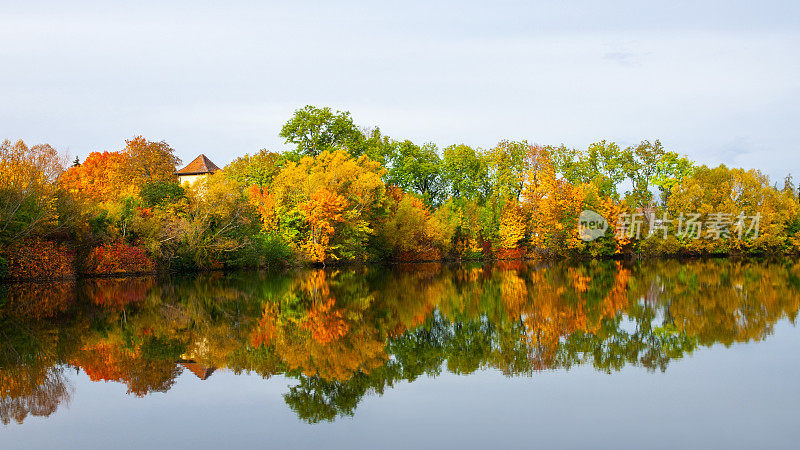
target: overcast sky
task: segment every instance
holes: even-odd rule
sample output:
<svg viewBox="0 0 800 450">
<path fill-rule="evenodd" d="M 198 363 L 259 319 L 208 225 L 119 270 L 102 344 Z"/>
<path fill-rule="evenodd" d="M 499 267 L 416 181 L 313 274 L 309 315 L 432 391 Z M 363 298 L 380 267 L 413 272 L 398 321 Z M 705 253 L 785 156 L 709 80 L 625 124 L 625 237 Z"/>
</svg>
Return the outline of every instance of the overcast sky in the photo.
<svg viewBox="0 0 800 450">
<path fill-rule="evenodd" d="M 186 163 L 202 152 L 220 165 L 261 148 L 285 149 L 278 130 L 296 109 L 308 104 L 350 111 L 359 126 L 376 126 L 394 138 L 447 145 L 459 142 L 486 148 L 503 139 L 527 139 L 531 142 L 582 147 L 604 138 L 627 146 L 643 139 L 661 139 L 665 146 L 703 163 L 759 168 L 780 180 L 788 172 L 800 175 L 800 1 L 719 1 L 431 2 L 200 2 L 50 2 L 0 0 L 0 138 L 23 139 L 29 143 L 48 143 L 83 159 L 90 151 L 121 150 L 125 139 L 141 134 L 152 140 L 166 140 Z"/>
</svg>

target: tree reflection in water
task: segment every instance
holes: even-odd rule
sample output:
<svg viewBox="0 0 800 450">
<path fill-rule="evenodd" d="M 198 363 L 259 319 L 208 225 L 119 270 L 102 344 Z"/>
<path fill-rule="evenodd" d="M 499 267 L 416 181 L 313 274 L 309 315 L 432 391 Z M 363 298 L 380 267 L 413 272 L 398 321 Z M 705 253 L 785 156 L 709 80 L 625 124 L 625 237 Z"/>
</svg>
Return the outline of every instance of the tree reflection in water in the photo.
<svg viewBox="0 0 800 450">
<path fill-rule="evenodd" d="M 136 397 L 169 390 L 184 367 L 205 380 L 217 369 L 268 377 L 279 374 L 298 380 L 283 397 L 289 407 L 307 422 L 327 421 L 353 414 L 364 395 L 380 394 L 397 383 L 447 372 L 462 375 L 493 368 L 508 376 L 534 376 L 537 371 L 565 369 L 586 363 L 608 374 L 631 364 L 658 372 L 698 347 L 766 339 L 779 319 L 794 322 L 800 305 L 800 263 L 722 260 L 675 261 L 671 260 L 624 264 L 616 261 L 538 265 L 515 262 L 486 266 L 445 266 L 437 264 L 322 270 L 302 270 L 281 274 L 244 272 L 207 274 L 160 280 L 145 278 L 85 280 L 76 284 L 21 284 L 0 286 L 0 419 L 6 424 L 34 415 L 47 416 L 69 400 L 72 391 L 65 370 L 83 370 L 91 380 L 124 383 Z"/>
</svg>

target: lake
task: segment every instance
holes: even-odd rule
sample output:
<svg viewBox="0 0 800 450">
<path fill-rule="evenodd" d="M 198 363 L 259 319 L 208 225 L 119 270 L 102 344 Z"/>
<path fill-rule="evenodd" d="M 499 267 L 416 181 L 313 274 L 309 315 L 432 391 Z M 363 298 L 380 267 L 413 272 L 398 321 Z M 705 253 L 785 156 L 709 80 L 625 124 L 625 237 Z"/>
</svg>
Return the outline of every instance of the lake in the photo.
<svg viewBox="0 0 800 450">
<path fill-rule="evenodd" d="M 535 264 L 516 262 L 476 265 L 427 264 L 294 270 L 280 273 L 253 271 L 0 285 L 0 448 L 261 447 L 387 448 L 430 447 L 507 448 L 553 447 L 634 448 L 797 448 L 800 444 L 800 334 L 795 323 L 800 304 L 800 262 L 713 259 Z"/>
</svg>

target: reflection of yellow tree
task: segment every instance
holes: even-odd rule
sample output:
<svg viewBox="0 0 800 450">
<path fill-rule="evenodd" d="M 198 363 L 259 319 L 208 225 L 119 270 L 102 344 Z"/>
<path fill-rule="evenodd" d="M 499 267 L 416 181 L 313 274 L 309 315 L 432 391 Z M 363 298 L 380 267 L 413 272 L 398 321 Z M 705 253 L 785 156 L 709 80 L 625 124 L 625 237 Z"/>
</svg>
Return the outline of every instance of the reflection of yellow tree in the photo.
<svg viewBox="0 0 800 450">
<path fill-rule="evenodd" d="M 250 334 L 250 342 L 255 346 L 267 345 L 272 347 L 290 370 L 298 370 L 305 374 L 333 380 L 347 380 L 359 372 L 367 373 L 384 364 L 387 359 L 385 351 L 385 339 L 369 320 L 364 320 L 364 310 L 370 306 L 369 298 L 349 298 L 347 302 L 338 304 L 333 294 L 328 274 L 323 269 L 308 272 L 298 284 L 298 290 L 288 296 L 293 299 L 298 293 L 308 306 L 299 319 L 275 304 L 266 304 L 261 319 Z"/>
<path fill-rule="evenodd" d="M 576 268 L 568 267 L 564 278 L 548 279 L 548 275 L 552 276 L 555 271 L 539 270 L 531 275 L 534 288 L 532 296 L 535 300 L 522 314 L 535 365 L 540 368 L 549 367 L 557 353 L 560 341 L 576 332 L 589 333 L 597 333 L 604 319 L 611 318 L 628 307 L 628 288 L 630 272 L 617 263 L 611 288 L 600 299 L 599 308 L 590 315 L 589 302 L 593 300 L 588 297 L 593 277 L 585 272 L 586 266 Z"/>
<path fill-rule="evenodd" d="M 72 329 L 69 338 L 42 320 L 24 322 L 31 317 L 16 317 L 13 323 L 5 322 L 0 324 L 0 421 L 7 425 L 12 419 L 21 424 L 28 415 L 39 416 L 48 416 L 54 412 L 60 403 L 68 403 L 71 396 L 72 388 L 65 376 L 63 367 L 59 365 L 59 354 L 62 349 L 71 349 L 70 341 L 78 331 Z"/>
<path fill-rule="evenodd" d="M 342 311 L 334 309 L 335 301 L 332 297 L 328 299 L 314 302 L 303 325 L 307 329 L 311 332 L 312 338 L 320 344 L 326 344 L 336 340 L 344 336 L 349 331 L 349 324 L 344 320 Z"/>
<path fill-rule="evenodd" d="M 332 342 L 323 344 L 313 339 L 286 339 L 275 349 L 283 358 L 290 370 L 297 369 L 310 376 L 319 376 L 326 379 L 343 381 L 351 378 L 358 372 L 368 373 L 384 365 L 387 360 L 385 349 L 385 341 L 374 334 L 368 325 L 352 331 L 342 338 Z"/>
<path fill-rule="evenodd" d="M 253 329 L 250 334 L 250 344 L 254 347 L 267 346 L 271 344 L 277 333 L 277 327 L 278 313 L 277 306 L 273 303 L 266 304 L 261 318 Z"/>
<path fill-rule="evenodd" d="M 700 342 L 708 345 L 718 342 L 726 344 L 762 339 L 772 332 L 772 325 L 786 316 L 793 321 L 800 306 L 800 294 L 791 284 L 791 279 L 800 273 L 800 264 L 796 263 L 785 272 L 757 262 L 725 261 L 700 261 L 688 267 L 672 262 L 661 263 L 658 271 L 661 283 L 666 287 L 660 299 L 678 329 L 699 338 Z"/>
<path fill-rule="evenodd" d="M 28 415 L 47 417 L 54 413 L 60 404 L 69 403 L 72 392 L 72 388 L 63 376 L 63 369 L 56 366 L 46 366 L 35 374 L 25 373 L 0 371 L 0 422 L 7 425 L 12 419 L 21 424 Z"/>
<path fill-rule="evenodd" d="M 502 270 L 499 275 L 500 283 L 501 300 L 506 310 L 511 317 L 519 317 L 524 309 L 529 304 L 528 291 L 524 278 L 520 277 L 518 271 L 508 270 Z"/>
</svg>

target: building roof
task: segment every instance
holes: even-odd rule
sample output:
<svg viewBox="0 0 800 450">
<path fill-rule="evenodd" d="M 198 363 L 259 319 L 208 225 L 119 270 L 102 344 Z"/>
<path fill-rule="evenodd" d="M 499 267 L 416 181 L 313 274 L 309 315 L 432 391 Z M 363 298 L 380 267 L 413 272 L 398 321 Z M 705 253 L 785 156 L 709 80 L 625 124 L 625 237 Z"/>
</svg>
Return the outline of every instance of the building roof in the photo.
<svg viewBox="0 0 800 450">
<path fill-rule="evenodd" d="M 179 175 L 190 175 L 209 174 L 221 169 L 203 154 L 201 154 L 185 167 L 175 172 Z"/>
</svg>

